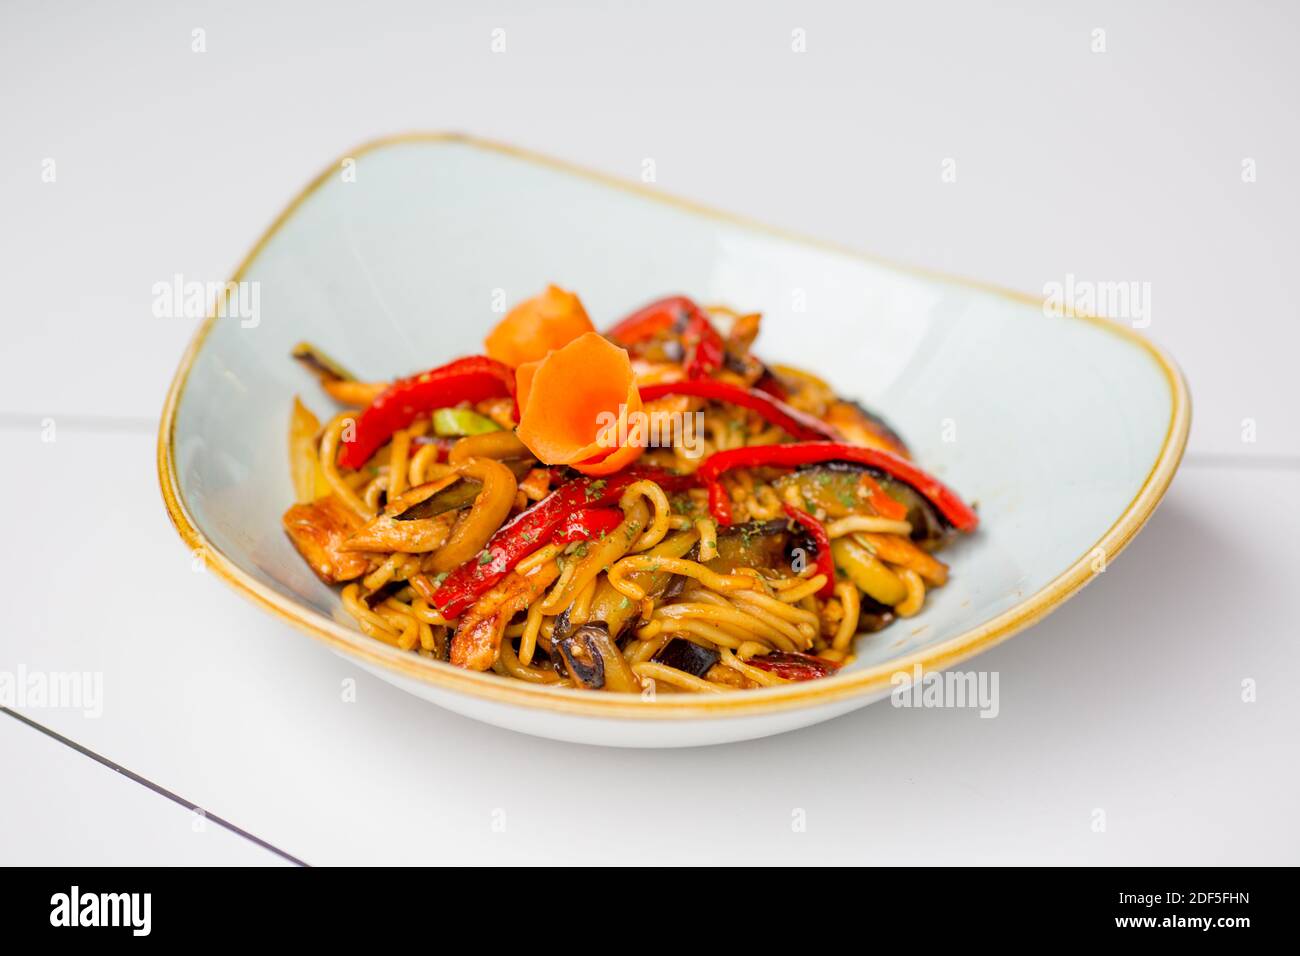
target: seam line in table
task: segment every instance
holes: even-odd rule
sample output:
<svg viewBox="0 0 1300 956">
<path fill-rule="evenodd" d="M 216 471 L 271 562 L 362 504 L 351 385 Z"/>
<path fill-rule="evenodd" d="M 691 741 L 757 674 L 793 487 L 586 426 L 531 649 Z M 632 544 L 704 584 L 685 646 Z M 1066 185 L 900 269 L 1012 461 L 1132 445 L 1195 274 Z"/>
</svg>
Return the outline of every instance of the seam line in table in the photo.
<svg viewBox="0 0 1300 956">
<path fill-rule="evenodd" d="M 55 412 L 42 414 L 0 412 L 0 428 L 42 428 L 47 420 L 57 427 L 64 427 L 74 430 L 101 432 L 119 432 L 155 435 L 158 429 L 158 419 L 141 416 L 115 416 L 88 414 L 68 414 Z"/>
<path fill-rule="evenodd" d="M 62 426 L 74 430 L 106 433 L 155 434 L 158 426 L 157 419 L 141 416 L 103 416 L 91 414 L 42 414 L 0 412 L 0 428 L 41 428 L 48 418 L 58 427 Z M 1300 455 L 1281 453 L 1220 452 L 1188 450 L 1183 459 L 1182 468 L 1239 468 L 1270 471 L 1300 471 Z"/>
<path fill-rule="evenodd" d="M 309 866 L 305 862 L 261 838 L 214 814 L 175 793 L 49 728 L 7 707 L 0 707 L 1 712 L 106 767 L 161 796 L 190 810 L 201 812 L 205 819 L 213 822 L 234 834 L 298 866 Z"/>
<path fill-rule="evenodd" d="M 1243 452 L 1210 452 L 1189 450 L 1185 455 L 1182 467 L 1203 468 L 1242 468 L 1254 470 L 1274 470 L 1279 471 L 1300 470 L 1300 455 L 1269 453 L 1254 454 Z"/>
</svg>

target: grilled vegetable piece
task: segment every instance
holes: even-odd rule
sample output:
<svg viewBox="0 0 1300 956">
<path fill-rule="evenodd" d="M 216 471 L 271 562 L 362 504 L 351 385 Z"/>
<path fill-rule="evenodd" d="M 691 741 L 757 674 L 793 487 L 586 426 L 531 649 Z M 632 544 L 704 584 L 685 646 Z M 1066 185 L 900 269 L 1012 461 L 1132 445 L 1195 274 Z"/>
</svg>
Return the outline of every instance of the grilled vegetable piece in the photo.
<svg viewBox="0 0 1300 956">
<path fill-rule="evenodd" d="M 877 470 L 918 492 L 957 530 L 969 533 L 977 529 L 979 521 L 977 514 L 955 492 L 909 461 L 887 451 L 829 442 L 809 442 L 748 446 L 720 451 L 708 457 L 696 472 L 696 477 L 708 487 L 710 506 L 716 520 L 723 524 L 730 524 L 730 501 L 719 480 L 721 475 L 732 469 L 771 467 L 799 468 L 805 466 L 841 462 Z"/>
<path fill-rule="evenodd" d="M 712 324 L 706 312 L 686 296 L 671 296 L 651 303 L 628 316 L 606 332 L 606 337 L 625 347 L 662 339 L 666 336 L 675 337 L 673 353 L 679 355 L 688 379 L 705 379 L 724 363 L 726 341 Z"/>
<path fill-rule="evenodd" d="M 749 660 L 748 664 L 773 673 L 787 680 L 800 681 L 822 678 L 834 673 L 841 666 L 835 662 L 815 656 L 798 652 L 775 652 L 770 654 L 755 657 Z"/>
<path fill-rule="evenodd" d="M 784 504 L 783 509 L 792 520 L 799 524 L 813 544 L 812 550 L 818 573 L 825 576 L 826 582 L 818 593 L 819 597 L 826 599 L 833 596 L 836 581 L 835 566 L 831 551 L 830 539 L 824 526 L 818 519 L 799 508 L 795 508 L 788 504 Z"/>
<path fill-rule="evenodd" d="M 289 440 L 290 469 L 296 500 L 300 503 L 308 503 L 328 493 L 329 488 L 320 470 L 317 449 L 317 436 L 321 427 L 318 418 L 295 396 L 290 419 Z"/>
<path fill-rule="evenodd" d="M 673 638 L 653 656 L 654 661 L 699 677 L 703 678 L 720 659 L 718 652 L 682 638 Z"/>
<path fill-rule="evenodd" d="M 488 417 L 468 409 L 460 408 L 443 408 L 435 411 L 432 418 L 433 427 L 436 435 L 444 437 L 459 437 L 501 431 L 501 426 Z"/>
<path fill-rule="evenodd" d="M 903 458 L 910 458 L 910 453 L 905 443 L 896 430 L 883 418 L 859 403 L 841 399 L 827 382 L 806 370 L 782 365 L 769 367 L 767 376 L 760 380 L 760 386 L 770 391 L 774 387 L 781 397 L 798 408 L 824 420 L 839 430 L 852 444 L 889 450 Z"/>
<path fill-rule="evenodd" d="M 356 381 L 355 376 L 342 365 L 312 343 L 301 341 L 291 350 L 291 356 L 323 383 L 331 381 Z"/>
<path fill-rule="evenodd" d="M 605 622 L 591 622 L 564 636 L 553 640 L 553 646 L 565 671 L 575 684 L 586 689 L 633 693 L 641 691 L 640 683 L 611 637 Z"/>
<path fill-rule="evenodd" d="M 642 400 L 649 402 L 672 395 L 699 398 L 736 405 L 755 412 L 766 421 L 781 428 L 797 440 L 825 440 L 836 441 L 842 438 L 836 429 L 816 418 L 787 405 L 766 392 L 710 379 L 645 385 L 640 389 Z"/>
<path fill-rule="evenodd" d="M 624 514 L 619 508 L 594 508 L 576 511 L 568 517 L 554 535 L 552 541 L 558 544 L 568 544 L 600 540 L 615 530 L 624 521 Z"/>
<path fill-rule="evenodd" d="M 891 607 L 900 604 L 907 596 L 907 590 L 903 582 L 868 550 L 850 537 L 837 538 L 832 544 L 832 552 L 836 564 L 857 587 L 877 601 Z"/>
<path fill-rule="evenodd" d="M 627 352 L 593 332 L 580 336 L 539 361 L 524 364 L 515 372 L 521 416 L 516 434 L 538 460 L 546 464 L 567 464 L 590 474 L 607 474 L 627 465 L 644 451 L 644 439 L 626 427 L 643 408 Z"/>
<path fill-rule="evenodd" d="M 797 490 L 809 511 L 823 512 L 831 519 L 853 514 L 869 514 L 880 509 L 867 507 L 870 500 L 870 489 L 860 480 L 866 472 L 862 467 L 837 466 L 833 463 L 803 468 L 777 478 L 773 484 L 782 496 L 791 487 Z"/>
<path fill-rule="evenodd" d="M 838 400 L 830 403 L 824 419 L 853 444 L 884 449 L 904 458 L 910 458 L 909 450 L 899 435 L 885 419 L 856 402 Z"/>
<path fill-rule="evenodd" d="M 895 615 L 892 607 L 883 604 L 865 594 L 860 596 L 860 608 L 858 628 L 858 632 L 874 633 L 882 630 L 895 620 Z"/>
<path fill-rule="evenodd" d="M 717 532 L 717 556 L 703 564 L 716 572 L 726 574 L 738 568 L 773 569 L 787 566 L 787 547 L 790 540 L 789 523 L 783 519 L 768 521 L 753 521 L 719 528 Z M 697 560 L 698 548 L 692 551 L 692 560 Z"/>
<path fill-rule="evenodd" d="M 362 527 L 362 520 L 350 507 L 332 494 L 312 502 L 296 504 L 286 511 L 282 520 L 283 526 L 292 543 L 319 578 L 326 583 L 334 584 L 352 580 L 363 575 L 381 563 L 377 556 L 365 552 L 346 550 L 346 541 Z"/>
<path fill-rule="evenodd" d="M 463 478 L 454 482 L 446 478 L 424 483 L 416 489 L 412 489 L 395 501 L 405 502 L 403 506 L 395 510 L 391 505 L 386 511 L 399 521 L 411 521 L 435 517 L 449 511 L 459 510 L 472 504 L 482 490 L 482 483 L 472 478 Z M 501 461 L 518 480 L 530 471 L 532 463 L 530 458 Z M 416 498 L 412 498 L 412 493 L 420 489 L 426 489 L 426 493 Z M 436 486 L 433 491 L 427 491 L 431 486 Z"/>
<path fill-rule="evenodd" d="M 775 483 L 779 493 L 794 486 L 811 508 L 824 510 L 832 519 L 855 513 L 874 513 L 886 518 L 906 520 L 912 525 L 912 541 L 928 550 L 935 550 L 957 535 L 956 528 L 940 514 L 934 505 L 908 484 L 878 470 L 852 462 L 833 461 L 805 467 L 778 478 Z"/>
<path fill-rule="evenodd" d="M 854 535 L 855 539 L 879 558 L 895 565 L 913 570 L 931 587 L 939 587 L 945 584 L 948 578 L 948 567 L 906 538 L 896 535 L 863 532 Z"/>
<path fill-rule="evenodd" d="M 500 461 L 486 458 L 472 458 L 456 466 L 459 474 L 468 479 L 478 480 L 481 489 L 472 506 L 459 512 L 459 517 L 446 542 L 431 558 L 431 570 L 450 573 L 461 564 L 474 558 L 493 535 L 510 512 L 517 493 L 517 480 L 513 472 Z"/>
<path fill-rule="evenodd" d="M 595 330 L 578 296 L 551 284 L 544 292 L 515 306 L 485 339 L 485 350 L 489 356 L 513 367 L 543 358 L 549 350 L 561 348 L 580 335 Z"/>
</svg>

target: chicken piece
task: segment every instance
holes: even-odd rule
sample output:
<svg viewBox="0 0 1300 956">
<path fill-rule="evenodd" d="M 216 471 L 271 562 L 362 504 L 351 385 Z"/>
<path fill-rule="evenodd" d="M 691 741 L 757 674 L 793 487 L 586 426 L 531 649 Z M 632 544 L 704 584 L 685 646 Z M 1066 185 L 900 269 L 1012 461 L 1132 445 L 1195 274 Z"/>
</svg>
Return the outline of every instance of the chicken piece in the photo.
<svg viewBox="0 0 1300 956">
<path fill-rule="evenodd" d="M 761 313 L 749 313 L 737 316 L 733 321 L 727 337 L 728 348 L 741 355 L 748 354 L 759 332 L 762 318 Z"/>
<path fill-rule="evenodd" d="M 435 517 L 424 519 L 402 520 L 391 514 L 379 515 L 350 537 L 341 547 L 348 551 L 377 551 L 421 554 L 434 551 L 446 543 L 459 512 L 449 511 Z"/>
<path fill-rule="evenodd" d="M 436 550 L 445 543 L 455 522 L 458 509 L 473 500 L 473 491 L 460 481 L 459 475 L 453 474 L 443 478 L 421 484 L 392 499 L 381 514 L 367 522 L 342 545 L 342 550 L 353 551 L 398 552 L 410 554 L 421 554 Z M 453 498 L 443 493 L 455 485 Z"/>
<path fill-rule="evenodd" d="M 362 526 L 362 519 L 347 505 L 336 496 L 330 495 L 312 502 L 294 505 L 285 512 L 282 521 L 285 530 L 294 546 L 321 580 L 328 584 L 336 584 L 360 577 L 378 565 L 380 559 L 369 553 L 343 550 L 345 541 Z"/>
<path fill-rule="evenodd" d="M 713 665 L 704 677 L 715 683 L 720 683 L 736 689 L 753 689 L 759 687 L 758 683 L 735 669 L 724 664 L 719 663 Z"/>
<path fill-rule="evenodd" d="M 527 500 L 539 501 L 550 493 L 550 486 L 552 479 L 551 469 L 546 468 L 533 468 L 527 474 L 525 478 L 518 483 L 518 490 L 523 493 Z"/>
<path fill-rule="evenodd" d="M 513 571 L 484 594 L 461 618 L 456 629 L 451 648 L 451 663 L 464 668 L 481 671 L 488 670 L 496 660 L 505 628 L 512 618 L 538 598 L 557 577 L 559 572 L 555 563 L 550 561 L 532 569 L 525 575 Z"/>
</svg>

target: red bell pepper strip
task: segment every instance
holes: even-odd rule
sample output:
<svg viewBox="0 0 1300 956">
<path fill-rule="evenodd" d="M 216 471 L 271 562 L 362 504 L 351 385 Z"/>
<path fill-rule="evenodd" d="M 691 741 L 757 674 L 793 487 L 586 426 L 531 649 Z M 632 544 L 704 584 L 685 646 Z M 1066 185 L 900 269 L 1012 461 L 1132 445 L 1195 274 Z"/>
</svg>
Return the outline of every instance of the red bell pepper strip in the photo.
<svg viewBox="0 0 1300 956">
<path fill-rule="evenodd" d="M 842 438 L 834 428 L 814 417 L 792 407 L 765 392 L 710 379 L 694 381 L 666 383 L 643 386 L 639 389 L 642 400 L 649 401 L 671 395 L 680 395 L 704 398 L 736 405 L 756 412 L 766 421 L 781 428 L 798 440 L 820 440 L 837 441 Z"/>
<path fill-rule="evenodd" d="M 707 379 L 712 372 L 722 366 L 725 356 L 725 343 L 721 335 L 712 324 L 705 313 L 696 307 L 689 317 L 683 337 L 687 353 L 685 365 L 688 379 L 695 380 Z"/>
<path fill-rule="evenodd" d="M 617 508 L 594 508 L 575 511 L 567 517 L 552 538 L 553 543 L 565 544 L 602 538 L 621 524 L 624 518 L 623 512 Z"/>
<path fill-rule="evenodd" d="M 826 583 L 817 593 L 817 597 L 828 598 L 833 596 L 836 581 L 834 560 L 831 553 L 831 545 L 828 533 L 822 523 L 812 515 L 803 510 L 784 503 L 782 508 L 788 516 L 804 528 L 812 538 L 817 548 L 816 566 L 818 573 L 826 575 Z"/>
<path fill-rule="evenodd" d="M 730 498 L 725 488 L 720 481 L 707 481 L 708 501 L 709 510 L 719 525 L 728 526 L 732 523 L 732 515 Z"/>
<path fill-rule="evenodd" d="M 688 315 L 690 309 L 696 308 L 692 301 L 682 296 L 673 296 L 653 302 L 631 314 L 606 331 L 606 337 L 622 345 L 628 345 L 647 340 L 658 334 L 672 329 Z"/>
<path fill-rule="evenodd" d="M 861 477 L 861 481 L 868 491 L 868 500 L 879 516 L 895 520 L 902 520 L 906 518 L 907 508 L 900 502 L 888 495 L 871 476 L 865 474 Z"/>
<path fill-rule="evenodd" d="M 726 346 L 721 335 L 712 324 L 707 315 L 694 301 L 684 296 L 672 296 L 654 302 L 633 313 L 608 330 L 606 336 L 621 345 L 628 345 L 647 340 L 665 331 L 679 328 L 686 351 L 685 365 L 688 379 L 704 378 L 722 365 Z"/>
<path fill-rule="evenodd" d="M 641 479 L 652 479 L 667 491 L 681 490 L 693 484 L 693 477 L 675 475 L 656 469 L 632 468 L 605 479 L 578 479 L 563 485 L 504 525 L 489 539 L 483 551 L 451 572 L 433 596 L 433 603 L 448 618 L 458 617 L 486 591 L 498 582 L 524 558 L 550 541 L 574 512 L 605 507 L 616 504 L 629 485 Z"/>
<path fill-rule="evenodd" d="M 847 445 L 833 442 L 798 442 L 784 444 L 743 447 L 715 453 L 705 460 L 696 473 L 696 478 L 710 488 L 712 502 L 712 487 L 724 472 L 735 468 L 790 467 L 834 461 L 847 461 L 875 468 L 911 486 L 924 497 L 960 532 L 973 532 L 980 522 L 975 512 L 954 492 L 912 463 L 884 450 Z"/>
<path fill-rule="evenodd" d="M 801 681 L 823 678 L 836 672 L 841 665 L 836 662 L 823 658 L 798 652 L 774 652 L 769 654 L 751 658 L 747 663 L 760 669 L 768 671 L 788 680 Z"/>
<path fill-rule="evenodd" d="M 340 442 L 338 466 L 357 470 L 397 431 L 408 426 L 420 416 L 440 408 L 497 397 L 511 396 L 514 392 L 514 372 L 507 365 L 485 356 L 471 356 L 396 382 L 379 395 L 359 416 L 350 440 Z"/>
</svg>

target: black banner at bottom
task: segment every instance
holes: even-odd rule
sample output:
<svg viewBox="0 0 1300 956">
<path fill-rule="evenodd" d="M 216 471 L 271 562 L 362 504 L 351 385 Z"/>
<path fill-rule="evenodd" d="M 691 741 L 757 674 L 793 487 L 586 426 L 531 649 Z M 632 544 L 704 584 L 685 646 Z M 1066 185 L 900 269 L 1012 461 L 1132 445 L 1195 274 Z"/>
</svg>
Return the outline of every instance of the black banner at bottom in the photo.
<svg viewBox="0 0 1300 956">
<path fill-rule="evenodd" d="M 517 893 L 509 890 L 509 876 L 345 869 L 261 869 L 257 870 L 49 868 L 7 872 L 7 889 L 0 897 L 0 919 L 8 942 L 74 935 L 79 943 L 103 940 L 236 941 L 284 933 L 296 940 L 382 939 L 389 935 L 410 936 L 422 918 L 445 924 L 449 915 L 469 915 L 489 928 L 499 900 L 536 901 L 532 918 L 545 923 L 564 910 L 553 905 L 567 898 L 579 906 L 574 916 L 586 923 L 602 912 L 616 921 L 629 911 L 614 902 L 626 893 L 651 894 L 646 903 L 677 930 L 688 928 L 675 922 L 692 909 L 671 902 L 683 893 L 711 899 L 712 919 L 719 917 L 718 882 L 694 879 L 690 870 L 623 880 L 607 875 L 590 882 L 579 872 L 551 876 L 530 874 Z M 864 870 L 860 876 L 817 874 L 759 883 L 754 875 L 741 875 L 732 902 L 751 932 L 772 921 L 786 924 L 803 905 L 818 923 L 838 918 L 829 885 L 854 890 L 838 904 L 885 927 L 925 927 L 925 933 L 988 933 L 1041 938 L 1041 933 L 1183 939 L 1194 934 L 1226 943 L 1259 927 L 1279 928 L 1278 903 L 1292 874 L 1277 870 L 1205 869 L 1061 869 Z M 797 895 L 787 902 L 776 898 L 792 891 Z"/>
</svg>

